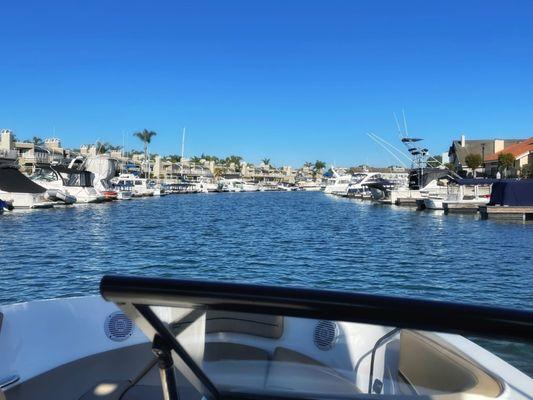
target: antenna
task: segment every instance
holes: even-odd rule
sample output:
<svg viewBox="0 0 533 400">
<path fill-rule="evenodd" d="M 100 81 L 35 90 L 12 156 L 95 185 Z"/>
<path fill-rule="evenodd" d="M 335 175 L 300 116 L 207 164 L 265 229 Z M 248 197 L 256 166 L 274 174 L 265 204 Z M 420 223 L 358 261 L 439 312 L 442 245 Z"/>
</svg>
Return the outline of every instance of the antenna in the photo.
<svg viewBox="0 0 533 400">
<path fill-rule="evenodd" d="M 391 155 L 403 166 L 407 168 L 407 165 L 390 149 L 386 146 L 388 145 L 390 146 L 397 151 L 402 155 L 408 158 L 408 157 L 389 143 L 382 139 L 378 136 L 372 133 L 367 133 L 367 135 L 385 150 Z"/>
<path fill-rule="evenodd" d="M 406 110 L 402 109 L 403 119 L 404 127 L 406 136 L 408 136 L 408 132 L 406 120 L 405 111 Z"/>
<path fill-rule="evenodd" d="M 367 135 L 371 136 L 376 142 L 380 142 L 383 146 L 387 146 L 390 149 L 395 150 L 396 154 L 404 157 L 410 162 L 412 161 L 411 158 L 398 148 L 376 134 L 372 133 L 368 133 Z"/>
<path fill-rule="evenodd" d="M 183 162 L 184 155 L 185 141 L 185 137 L 186 129 L 187 128 L 183 127 L 182 134 L 181 152 L 181 158 Z"/>
</svg>

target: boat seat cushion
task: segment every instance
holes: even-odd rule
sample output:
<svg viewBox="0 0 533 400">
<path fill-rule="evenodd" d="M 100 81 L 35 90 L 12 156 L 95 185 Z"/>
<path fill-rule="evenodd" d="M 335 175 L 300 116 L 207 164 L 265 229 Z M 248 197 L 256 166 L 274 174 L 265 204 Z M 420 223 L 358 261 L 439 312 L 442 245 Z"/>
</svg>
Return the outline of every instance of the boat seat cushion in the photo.
<svg viewBox="0 0 533 400">
<path fill-rule="evenodd" d="M 252 335 L 268 338 L 277 339 L 281 337 L 283 333 L 283 316 L 275 316 L 245 313 L 230 312 L 224 311 L 208 311 L 206 315 L 206 333 L 228 332 Z"/>
<path fill-rule="evenodd" d="M 269 355 L 267 351 L 251 346 L 239 344 L 223 342 L 206 343 L 205 350 L 203 368 L 208 376 L 211 376 L 217 386 L 233 386 L 233 385 L 249 387 L 251 389 L 263 388 L 268 370 L 269 360 Z"/>
<path fill-rule="evenodd" d="M 279 346 L 275 351 L 271 361 L 265 386 L 267 390 L 295 392 L 304 395 L 310 395 L 315 396 L 321 394 L 329 396 L 338 395 L 350 395 L 359 392 L 354 383 L 345 378 L 333 369 L 303 354 Z"/>
</svg>

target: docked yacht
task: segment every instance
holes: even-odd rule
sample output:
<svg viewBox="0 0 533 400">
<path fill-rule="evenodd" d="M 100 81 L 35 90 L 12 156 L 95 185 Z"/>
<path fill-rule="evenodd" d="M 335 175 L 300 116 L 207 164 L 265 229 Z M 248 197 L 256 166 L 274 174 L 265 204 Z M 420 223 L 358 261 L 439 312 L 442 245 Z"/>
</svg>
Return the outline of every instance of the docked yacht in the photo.
<svg viewBox="0 0 533 400">
<path fill-rule="evenodd" d="M 369 172 L 365 172 L 361 173 L 357 173 L 353 175 L 350 183 L 348 187 L 346 195 L 349 197 L 371 197 L 371 192 L 367 184 L 367 183 L 382 179 L 381 173 Z"/>
<path fill-rule="evenodd" d="M 348 174 L 341 175 L 332 167 L 333 176 L 327 179 L 325 188 L 324 189 L 324 193 L 329 194 L 342 195 L 346 195 L 348 191 L 349 186 L 352 181 L 352 176 Z"/>
<path fill-rule="evenodd" d="M 101 296 L 30 302 L 0 307 L 0 355 L 0 390 L 9 400 L 44 399 L 200 400 L 301 399 L 432 399 L 436 400 L 533 399 L 533 379 L 475 342 L 490 344 L 484 338 L 500 339 L 522 351 L 519 355 L 527 360 L 533 336 L 533 313 L 525 311 L 319 290 L 145 278 L 103 277 L 100 287 Z"/>
<path fill-rule="evenodd" d="M 50 190 L 60 190 L 75 198 L 77 203 L 98 203 L 104 200 L 104 195 L 97 191 L 93 185 L 93 176 L 91 172 L 70 168 L 60 165 L 52 165 L 48 166 L 43 166 L 36 168 L 30 178 L 36 183 Z"/>
<path fill-rule="evenodd" d="M 391 203 L 394 204 L 400 199 L 422 200 L 431 196 L 444 195 L 448 192 L 446 186 L 448 181 L 454 179 L 447 169 L 435 168 L 415 168 L 409 171 L 408 183 L 407 186 L 400 186 L 390 191 L 389 196 Z"/>
<path fill-rule="evenodd" d="M 217 191 L 218 189 L 218 185 L 213 178 L 207 177 L 203 176 L 205 177 L 200 177 L 196 183 L 195 187 L 198 192 L 203 193 L 212 193 Z"/>
<path fill-rule="evenodd" d="M 298 182 L 297 185 L 298 190 L 307 191 L 320 191 L 321 189 L 321 184 L 318 182 L 314 180 L 304 180 Z"/>
<path fill-rule="evenodd" d="M 16 167 L 9 165 L 0 165 L 0 199 L 9 204 L 9 207 L 18 208 L 48 208 L 52 207 L 56 204 L 71 204 L 76 200 L 61 190 L 53 188 L 50 190 L 34 182 L 19 171 Z"/>
<path fill-rule="evenodd" d="M 111 183 L 111 179 L 116 176 L 117 166 L 117 161 L 105 155 L 99 155 L 95 156 L 91 156 L 86 158 L 80 168 L 93 174 L 93 184 L 96 190 L 101 193 L 106 201 L 121 199 L 122 200 L 131 198 L 132 193 L 127 189 L 114 188 L 113 184 Z M 122 189 L 126 193 L 119 193 Z"/>
<path fill-rule="evenodd" d="M 490 200 L 491 186 L 493 183 L 499 181 L 492 179 L 454 179 L 447 187 L 447 192 L 439 194 L 430 194 L 423 200 L 425 208 L 431 210 L 444 210 L 444 204 L 457 205 L 475 205 L 480 206 L 488 204 Z"/>
<path fill-rule="evenodd" d="M 152 182 L 145 178 L 141 178 L 136 175 L 128 173 L 121 173 L 118 177 L 114 177 L 111 182 L 118 187 L 123 188 L 127 187 L 131 188 L 132 196 L 135 197 L 154 196 L 156 191 Z"/>
<path fill-rule="evenodd" d="M 225 191 L 234 192 L 255 192 L 260 190 L 257 184 L 245 181 L 241 179 L 225 179 L 220 182 L 219 186 L 228 190 Z"/>
</svg>

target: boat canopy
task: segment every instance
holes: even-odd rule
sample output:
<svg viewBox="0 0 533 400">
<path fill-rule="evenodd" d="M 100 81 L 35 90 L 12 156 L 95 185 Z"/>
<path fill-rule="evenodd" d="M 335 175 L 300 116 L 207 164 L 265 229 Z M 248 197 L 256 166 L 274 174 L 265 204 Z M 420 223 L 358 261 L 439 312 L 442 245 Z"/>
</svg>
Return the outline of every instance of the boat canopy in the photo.
<svg viewBox="0 0 533 400">
<path fill-rule="evenodd" d="M 152 342 L 152 349 L 158 359 L 163 390 L 165 399 L 178 399 L 187 384 L 200 397 L 208 399 L 360 399 L 372 394 L 399 394 L 420 395 L 425 398 L 434 393 L 455 393 L 459 391 L 497 397 L 501 391 L 499 382 L 473 361 L 438 344 L 441 340 L 452 340 L 456 335 L 441 336 L 430 331 L 436 331 L 531 341 L 533 337 L 533 312 L 498 309 L 488 307 L 340 292 L 213 282 L 104 276 L 99 289 L 104 298 L 115 303 L 143 332 Z M 451 378 L 443 380 L 443 368 Z M 422 353 L 429 354 L 429 359 L 418 358 Z"/>
<path fill-rule="evenodd" d="M 533 179 L 526 179 L 522 180 L 504 180 L 495 182 L 492 187 L 489 205 L 512 206 L 533 206 Z"/>
<path fill-rule="evenodd" d="M 34 182 L 23 174 L 16 168 L 12 166 L 7 166 L 3 165 L 5 166 L 0 166 L 0 190 L 7 192 L 14 193 L 30 193 L 34 194 L 46 192 L 46 189 Z"/>
<path fill-rule="evenodd" d="M 80 187 L 93 187 L 93 178 L 94 176 L 91 172 L 74 169 L 59 165 L 60 166 L 51 166 L 50 168 L 59 174 L 65 185 L 65 186 Z"/>
</svg>

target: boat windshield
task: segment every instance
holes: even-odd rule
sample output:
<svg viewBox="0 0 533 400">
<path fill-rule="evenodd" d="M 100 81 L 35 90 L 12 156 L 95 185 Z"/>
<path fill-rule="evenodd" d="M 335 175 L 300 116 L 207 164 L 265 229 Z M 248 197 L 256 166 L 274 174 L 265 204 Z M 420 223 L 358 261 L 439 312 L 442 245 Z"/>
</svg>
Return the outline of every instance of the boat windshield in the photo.
<svg viewBox="0 0 533 400">
<path fill-rule="evenodd" d="M 166 283 L 158 280 L 144 284 L 134 280 L 125 283 L 121 290 L 115 281 L 103 279 L 102 292 L 107 299 L 115 301 L 154 343 L 165 342 L 178 372 L 178 387 L 191 386 L 206 398 L 258 396 L 272 398 L 361 398 L 368 394 L 405 397 L 456 394 L 452 399 L 498 397 L 506 388 L 501 376 L 508 374 L 523 375 L 525 383 L 528 377 L 471 340 L 455 333 L 458 324 L 465 327 L 465 333 L 510 333 L 520 336 L 526 333 L 511 327 L 513 319 L 531 318 L 531 315 L 507 314 L 504 322 L 498 309 L 491 313 L 486 309 L 459 308 L 455 305 L 398 299 L 392 304 L 388 298 L 365 296 L 354 296 L 344 293 L 220 284 L 216 286 L 197 282 Z M 416 328 L 425 326 L 440 327 L 447 334 Z M 458 318 L 441 318 L 448 313 Z"/>
</svg>

